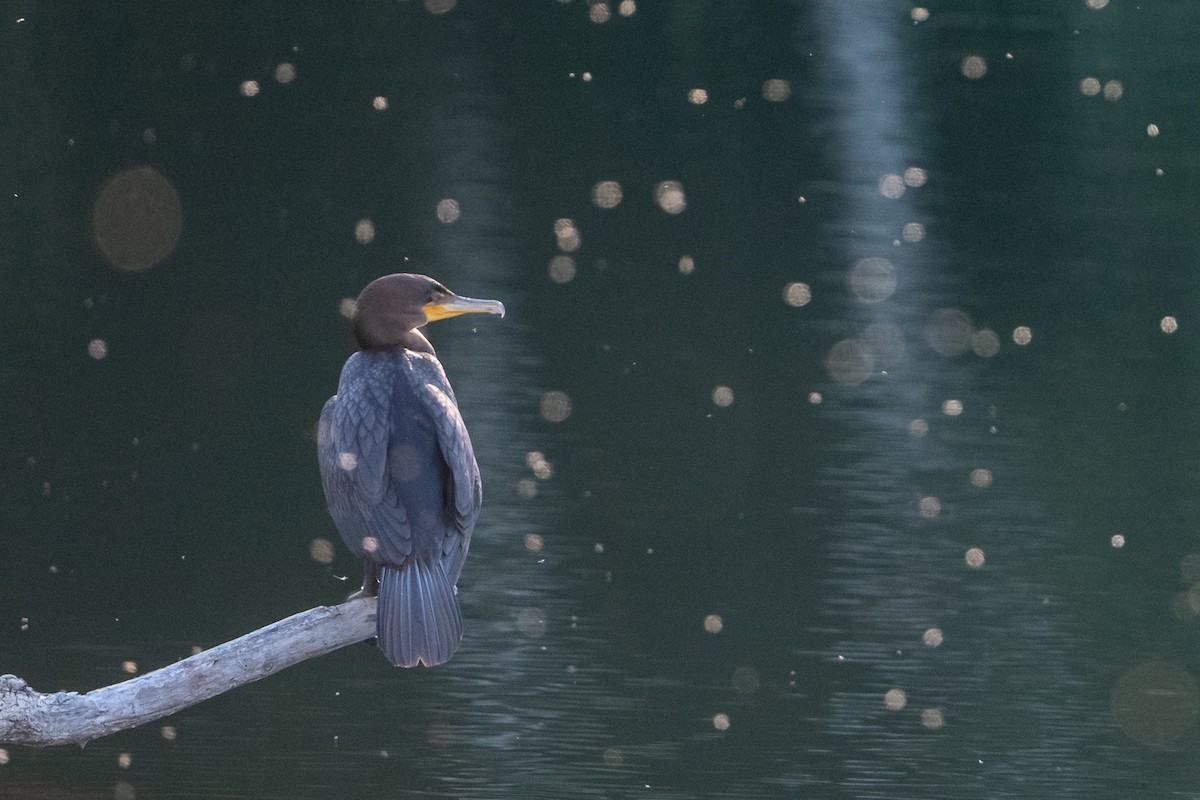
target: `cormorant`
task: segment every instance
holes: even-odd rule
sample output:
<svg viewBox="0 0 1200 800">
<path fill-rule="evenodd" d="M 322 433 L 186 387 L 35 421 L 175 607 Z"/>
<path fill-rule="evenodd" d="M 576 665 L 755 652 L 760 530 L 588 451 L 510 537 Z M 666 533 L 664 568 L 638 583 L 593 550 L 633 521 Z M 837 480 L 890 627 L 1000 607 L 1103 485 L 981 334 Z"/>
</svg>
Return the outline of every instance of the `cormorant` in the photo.
<svg viewBox="0 0 1200 800">
<path fill-rule="evenodd" d="M 318 427 L 319 462 L 328 509 L 345 544 L 365 565 L 363 588 L 351 597 L 378 594 L 377 644 L 393 666 L 438 665 L 450 659 L 462 639 L 462 623 L 456 588 L 482 501 L 480 477 L 472 446 L 447 377 L 430 343 L 418 329 L 429 322 L 467 313 L 505 314 L 501 302 L 459 297 L 429 276 L 393 273 L 369 283 L 358 296 L 352 326 L 360 349 L 343 365 L 337 394 L 325 403 Z"/>
</svg>

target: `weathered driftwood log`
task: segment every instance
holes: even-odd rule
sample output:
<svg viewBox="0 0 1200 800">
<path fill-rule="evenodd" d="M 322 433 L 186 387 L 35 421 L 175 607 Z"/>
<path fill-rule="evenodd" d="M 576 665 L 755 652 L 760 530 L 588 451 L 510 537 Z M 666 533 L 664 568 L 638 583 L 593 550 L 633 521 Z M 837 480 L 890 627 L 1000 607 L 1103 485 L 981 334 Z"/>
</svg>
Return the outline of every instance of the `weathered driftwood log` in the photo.
<svg viewBox="0 0 1200 800">
<path fill-rule="evenodd" d="M 31 688 L 23 679 L 13 675 L 0 675 L 0 743 L 42 746 L 75 743 L 82 745 L 96 738 L 148 723 L 301 662 L 375 636 L 376 598 L 361 598 L 337 606 L 312 608 L 160 669 L 120 683 L 81 694 L 74 692 L 41 693 Z"/>
</svg>

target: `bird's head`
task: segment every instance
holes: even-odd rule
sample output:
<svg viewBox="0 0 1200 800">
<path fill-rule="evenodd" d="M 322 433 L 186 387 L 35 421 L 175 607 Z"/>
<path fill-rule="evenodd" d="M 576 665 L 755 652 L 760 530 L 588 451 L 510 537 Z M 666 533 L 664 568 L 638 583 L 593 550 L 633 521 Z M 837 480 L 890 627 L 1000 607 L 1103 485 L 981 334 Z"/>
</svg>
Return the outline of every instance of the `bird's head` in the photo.
<svg viewBox="0 0 1200 800">
<path fill-rule="evenodd" d="M 380 277 L 366 286 L 357 298 L 353 322 L 354 332 L 360 347 L 365 350 L 386 348 L 406 343 L 412 330 L 431 322 L 468 313 L 488 313 L 504 317 L 505 308 L 499 301 L 474 299 L 456 295 L 434 279 L 419 274 L 399 273 Z"/>
</svg>

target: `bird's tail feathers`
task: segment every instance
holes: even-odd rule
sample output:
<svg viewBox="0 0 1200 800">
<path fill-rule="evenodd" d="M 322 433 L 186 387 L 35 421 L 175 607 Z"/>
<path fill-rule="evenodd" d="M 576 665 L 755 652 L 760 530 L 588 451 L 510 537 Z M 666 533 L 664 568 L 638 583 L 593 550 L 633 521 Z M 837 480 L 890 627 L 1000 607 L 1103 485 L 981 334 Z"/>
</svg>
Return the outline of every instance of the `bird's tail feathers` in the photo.
<svg viewBox="0 0 1200 800">
<path fill-rule="evenodd" d="M 429 566 L 410 556 L 400 568 L 385 566 L 381 569 L 378 598 L 377 633 L 379 647 L 394 666 L 412 667 L 421 662 L 430 667 L 446 662 L 456 651 L 462 639 L 462 619 L 455 590 L 440 561 Z"/>
</svg>

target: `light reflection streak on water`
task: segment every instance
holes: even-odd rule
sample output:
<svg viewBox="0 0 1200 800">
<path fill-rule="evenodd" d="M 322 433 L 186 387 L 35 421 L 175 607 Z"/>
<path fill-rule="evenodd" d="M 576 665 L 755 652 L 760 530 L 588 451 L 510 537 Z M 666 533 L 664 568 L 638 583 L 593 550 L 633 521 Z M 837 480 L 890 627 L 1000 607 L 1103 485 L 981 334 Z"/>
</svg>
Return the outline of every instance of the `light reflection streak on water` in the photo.
<svg viewBox="0 0 1200 800">
<path fill-rule="evenodd" d="M 999 388 L 975 381 L 961 362 L 935 355 L 913 330 L 933 309 L 961 302 L 962 287 L 949 270 L 927 253 L 897 261 L 902 287 L 887 302 L 854 311 L 870 321 L 897 324 L 909 333 L 906 359 L 887 375 L 877 374 L 857 389 L 841 390 L 842 402 L 825 405 L 846 431 L 838 467 L 825 470 L 830 511 L 819 522 L 831 562 L 824 588 L 825 628 L 840 632 L 829 652 L 812 654 L 844 664 L 846 677 L 834 679 L 825 714 L 828 735 L 839 743 L 833 748 L 812 747 L 814 757 L 831 760 L 840 783 L 857 796 L 874 796 L 872 787 L 923 786 L 925 796 L 957 796 L 997 785 L 1103 787 L 1103 767 L 1086 743 L 1105 728 L 1105 682 L 1095 666 L 1085 662 L 1069 635 L 1076 614 L 1038 563 L 1061 557 L 1065 543 L 1036 501 L 1020 492 L 1018 476 L 1036 449 L 991 435 L 985 412 Z M 825 87 L 840 131 L 837 154 L 849 211 L 831 234 L 843 233 L 846 265 L 883 243 L 918 190 L 880 204 L 879 176 L 901 170 L 915 159 L 907 147 L 923 140 L 910 87 L 915 83 L 904 54 L 906 27 L 890 10 L 828 1 L 816 16 L 838 68 Z M 971 496 L 965 477 L 982 457 L 998 476 L 1012 476 L 1009 491 L 990 487 L 987 494 Z M 968 410 L 953 420 L 938 416 L 941 400 L 952 393 Z M 928 494 L 943 497 L 941 513 L 922 519 L 916 499 Z M 908 693 L 905 711 L 886 711 L 883 696 L 895 686 Z M 931 625 L 945 629 L 946 642 L 936 649 L 922 648 L 922 631 Z M 964 566 L 964 552 L 975 545 L 987 552 L 988 564 L 975 571 Z M 929 436 L 915 439 L 905 431 L 910 419 L 931 419 Z M 809 785 L 813 776 L 797 773 L 795 784 Z M 935 774 L 955 777 L 940 789 Z"/>
<path fill-rule="evenodd" d="M 442 193 L 458 198 L 463 213 L 453 226 L 438 226 L 440 280 L 466 295 L 500 298 L 510 308 L 507 318 L 433 327 L 429 332 L 453 383 L 474 444 L 484 480 L 484 506 L 460 586 L 465 626 L 464 644 L 449 666 L 423 676 L 429 698 L 397 698 L 394 703 L 422 703 L 443 722 L 445 745 L 417 760 L 390 767 L 423 773 L 427 781 L 459 791 L 529 797 L 575 795 L 596 796 L 642 761 L 632 749 L 619 759 L 602 757 L 606 749 L 622 744 L 619 734 L 634 702 L 621 692 L 622 677 L 595 657 L 606 634 L 597 627 L 598 587 L 580 592 L 577 574 L 561 566 L 569 545 L 551 523 L 550 510 L 562 500 L 554 478 L 538 483 L 536 496 L 521 498 L 516 487 L 538 474 L 529 464 L 530 452 L 545 453 L 551 462 L 564 437 L 539 417 L 539 404 L 544 397 L 530 307 L 515 289 L 522 277 L 509 241 L 512 176 L 506 174 L 506 133 L 495 119 L 500 110 L 484 86 L 479 93 L 448 97 L 429 134 L 447 156 L 436 165 Z M 396 741 L 390 747 L 397 756 L 426 748 Z M 378 726 L 363 731 L 363 739 L 378 739 L 383 730 Z M 370 695 L 390 692 L 386 678 Z M 525 546 L 531 536 L 542 545 L 536 552 Z"/>
</svg>

